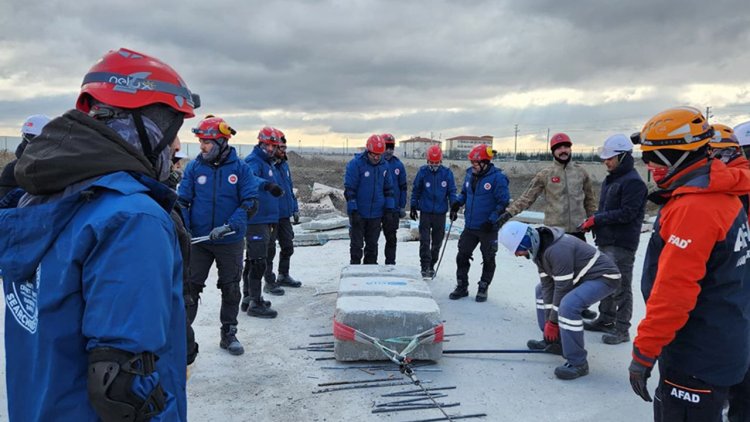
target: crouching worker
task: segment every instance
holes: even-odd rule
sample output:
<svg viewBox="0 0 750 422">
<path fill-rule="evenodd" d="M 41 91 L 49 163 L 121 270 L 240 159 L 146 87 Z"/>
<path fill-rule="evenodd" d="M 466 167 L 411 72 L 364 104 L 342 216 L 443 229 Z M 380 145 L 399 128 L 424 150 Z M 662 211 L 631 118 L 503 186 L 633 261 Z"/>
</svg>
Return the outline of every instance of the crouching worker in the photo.
<svg viewBox="0 0 750 422">
<path fill-rule="evenodd" d="M 567 362 L 554 370 L 558 379 L 571 380 L 588 374 L 587 352 L 584 347 L 584 337 L 582 311 L 614 292 L 619 286 L 621 275 L 617 267 L 610 257 L 601 253 L 594 247 L 574 236 L 564 233 L 562 229 L 545 227 L 533 228 L 522 222 L 510 221 L 503 226 L 499 235 L 499 242 L 517 256 L 523 256 L 534 261 L 538 268 L 541 281 L 536 288 L 537 318 L 540 330 L 545 334 L 543 340 L 530 340 L 527 345 L 531 350 L 543 350 L 564 356 Z"/>
</svg>

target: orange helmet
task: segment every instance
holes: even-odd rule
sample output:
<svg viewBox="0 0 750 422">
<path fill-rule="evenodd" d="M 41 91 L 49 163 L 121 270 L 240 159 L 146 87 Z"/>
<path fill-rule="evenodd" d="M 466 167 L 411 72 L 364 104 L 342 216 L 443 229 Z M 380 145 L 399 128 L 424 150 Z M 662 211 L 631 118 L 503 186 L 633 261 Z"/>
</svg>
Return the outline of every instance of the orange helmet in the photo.
<svg viewBox="0 0 750 422">
<path fill-rule="evenodd" d="M 366 143 L 366 151 L 376 154 L 381 154 L 385 153 L 385 149 L 386 149 L 384 141 L 380 135 L 372 134 L 368 139 Z"/>
<path fill-rule="evenodd" d="M 198 139 L 218 139 L 223 138 L 228 140 L 237 133 L 234 129 L 229 126 L 224 119 L 210 115 L 209 115 L 199 123 L 198 127 L 191 129 Z"/>
<path fill-rule="evenodd" d="M 709 147 L 718 149 L 731 148 L 733 147 L 739 149 L 740 147 L 739 141 L 735 135 L 733 129 L 723 124 L 713 124 L 714 135 L 708 143 Z"/>
<path fill-rule="evenodd" d="M 200 107 L 200 99 L 198 95 L 191 92 L 177 72 L 168 65 L 156 58 L 130 50 L 122 48 L 116 51 L 109 51 L 90 69 L 83 79 L 79 96 L 75 108 L 87 114 L 90 110 L 90 97 L 109 105 L 125 109 L 135 109 L 158 103 L 164 104 L 184 114 L 186 118 L 194 117 L 194 109 Z"/>
<path fill-rule="evenodd" d="M 707 144 L 712 138 L 714 131 L 700 111 L 692 107 L 677 107 L 660 112 L 647 122 L 640 133 L 641 151 L 646 152 L 666 149 L 667 150 L 693 151 Z"/>
<path fill-rule="evenodd" d="M 428 162 L 438 162 L 442 161 L 442 152 L 439 145 L 432 145 L 427 149 L 426 154 L 426 158 Z"/>
<path fill-rule="evenodd" d="M 472 149 L 468 155 L 468 159 L 471 161 L 487 161 L 491 160 L 494 156 L 494 150 L 489 146 L 485 144 L 480 145 L 476 146 Z"/>
</svg>

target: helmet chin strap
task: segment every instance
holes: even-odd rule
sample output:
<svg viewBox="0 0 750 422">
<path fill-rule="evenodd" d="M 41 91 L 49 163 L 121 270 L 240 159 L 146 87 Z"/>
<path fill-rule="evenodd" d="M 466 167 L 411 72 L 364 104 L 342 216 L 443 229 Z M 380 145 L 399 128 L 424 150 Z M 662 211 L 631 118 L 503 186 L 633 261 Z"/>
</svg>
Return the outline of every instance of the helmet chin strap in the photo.
<svg viewBox="0 0 750 422">
<path fill-rule="evenodd" d="M 671 163 L 668 158 L 658 150 L 654 150 L 654 154 L 658 156 L 667 167 L 668 165 L 670 173 L 674 171 L 681 163 L 685 161 L 691 152 L 686 150 L 674 164 Z"/>
</svg>

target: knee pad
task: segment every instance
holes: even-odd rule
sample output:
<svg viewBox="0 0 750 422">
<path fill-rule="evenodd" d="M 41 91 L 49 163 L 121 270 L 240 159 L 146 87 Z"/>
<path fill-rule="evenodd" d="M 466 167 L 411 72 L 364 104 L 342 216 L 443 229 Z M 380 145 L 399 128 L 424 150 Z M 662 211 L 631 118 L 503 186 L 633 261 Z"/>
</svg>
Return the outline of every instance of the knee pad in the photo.
<svg viewBox="0 0 750 422">
<path fill-rule="evenodd" d="M 103 347 L 93 349 L 88 355 L 88 376 L 87 380 L 89 402 L 101 420 L 105 421 L 120 420 L 127 420 L 140 421 L 149 420 L 163 411 L 166 406 L 166 396 L 160 383 L 156 383 L 154 387 L 144 399 L 133 393 L 133 385 L 137 377 L 145 378 L 154 377 L 156 356 L 149 352 L 134 354 L 120 349 Z"/>
</svg>

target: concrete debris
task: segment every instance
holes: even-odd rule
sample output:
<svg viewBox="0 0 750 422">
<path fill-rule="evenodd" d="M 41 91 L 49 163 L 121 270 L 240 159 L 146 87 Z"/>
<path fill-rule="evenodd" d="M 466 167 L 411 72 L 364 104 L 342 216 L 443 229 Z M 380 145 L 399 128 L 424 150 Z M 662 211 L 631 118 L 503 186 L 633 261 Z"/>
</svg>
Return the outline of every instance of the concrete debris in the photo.
<svg viewBox="0 0 750 422">
<path fill-rule="evenodd" d="M 320 202 L 324 198 L 328 197 L 329 198 L 334 197 L 345 202 L 344 191 L 341 189 L 334 188 L 314 181 L 310 198 L 310 202 Z"/>
</svg>

